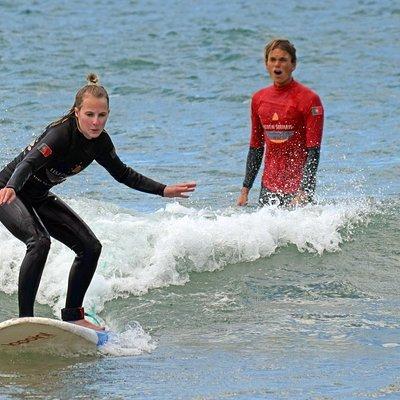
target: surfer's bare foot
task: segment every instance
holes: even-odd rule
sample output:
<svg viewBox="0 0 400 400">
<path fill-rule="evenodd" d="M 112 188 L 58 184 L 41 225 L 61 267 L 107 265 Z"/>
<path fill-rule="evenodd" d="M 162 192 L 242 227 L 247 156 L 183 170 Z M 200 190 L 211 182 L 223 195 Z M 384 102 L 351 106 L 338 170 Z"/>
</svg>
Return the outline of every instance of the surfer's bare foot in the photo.
<svg viewBox="0 0 400 400">
<path fill-rule="evenodd" d="M 89 321 L 85 319 L 79 319 L 81 320 L 69 321 L 77 325 L 78 325 L 97 331 L 104 331 L 105 329 L 106 328 L 92 323 Z"/>
</svg>

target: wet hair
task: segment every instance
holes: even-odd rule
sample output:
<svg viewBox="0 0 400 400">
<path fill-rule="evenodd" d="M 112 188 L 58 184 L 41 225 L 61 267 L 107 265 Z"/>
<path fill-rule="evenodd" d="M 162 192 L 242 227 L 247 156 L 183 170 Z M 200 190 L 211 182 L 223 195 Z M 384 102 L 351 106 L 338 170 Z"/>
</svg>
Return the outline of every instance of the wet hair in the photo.
<svg viewBox="0 0 400 400">
<path fill-rule="evenodd" d="M 268 43 L 265 47 L 264 54 L 264 60 L 267 64 L 269 53 L 272 51 L 277 48 L 285 51 L 289 54 L 291 58 L 291 62 L 295 65 L 297 61 L 296 54 L 296 50 L 294 46 L 289 40 L 285 39 L 277 38 L 279 39 L 274 39 Z"/>
<path fill-rule="evenodd" d="M 85 95 L 89 94 L 97 98 L 106 98 L 107 102 L 107 106 L 109 107 L 109 96 L 106 90 L 103 86 L 99 84 L 99 80 L 98 76 L 94 73 L 89 73 L 86 78 L 87 84 L 81 87 L 76 94 L 74 103 L 68 112 L 60 118 L 49 125 L 51 127 L 58 125 L 64 122 L 68 119 L 75 114 L 75 108 L 81 109 L 82 105 Z"/>
</svg>

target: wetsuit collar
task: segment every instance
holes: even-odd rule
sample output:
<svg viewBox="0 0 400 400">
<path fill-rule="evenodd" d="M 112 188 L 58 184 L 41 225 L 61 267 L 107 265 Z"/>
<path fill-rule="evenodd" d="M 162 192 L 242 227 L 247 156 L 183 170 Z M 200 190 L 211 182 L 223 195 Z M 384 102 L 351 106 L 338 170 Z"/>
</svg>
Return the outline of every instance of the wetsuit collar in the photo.
<svg viewBox="0 0 400 400">
<path fill-rule="evenodd" d="M 290 82 L 283 86 L 279 86 L 274 83 L 273 85 L 275 89 L 276 90 L 282 92 L 286 91 L 293 87 L 295 85 L 296 81 L 292 78 L 292 80 Z"/>
</svg>

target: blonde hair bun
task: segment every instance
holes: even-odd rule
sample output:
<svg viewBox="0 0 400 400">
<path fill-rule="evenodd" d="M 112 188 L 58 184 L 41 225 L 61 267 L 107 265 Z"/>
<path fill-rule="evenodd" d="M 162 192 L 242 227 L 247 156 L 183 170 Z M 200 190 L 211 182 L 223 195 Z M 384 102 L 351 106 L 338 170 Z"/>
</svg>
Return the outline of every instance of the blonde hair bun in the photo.
<svg viewBox="0 0 400 400">
<path fill-rule="evenodd" d="M 89 85 L 97 85 L 99 84 L 99 80 L 98 76 L 94 73 L 89 73 L 86 78 Z"/>
</svg>

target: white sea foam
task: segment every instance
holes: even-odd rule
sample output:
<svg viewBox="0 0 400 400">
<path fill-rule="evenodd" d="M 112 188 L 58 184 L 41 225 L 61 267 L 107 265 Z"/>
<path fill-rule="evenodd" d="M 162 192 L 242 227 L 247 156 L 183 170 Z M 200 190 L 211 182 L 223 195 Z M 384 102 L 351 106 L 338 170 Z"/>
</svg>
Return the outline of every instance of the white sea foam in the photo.
<svg viewBox="0 0 400 400">
<path fill-rule="evenodd" d="M 117 333 L 111 333 L 108 341 L 105 345 L 100 347 L 100 352 L 105 355 L 121 356 L 138 355 L 146 352 L 150 352 L 156 348 L 156 345 L 149 334 L 145 332 L 138 322 L 134 325 L 128 326 L 125 331 Z"/>
<path fill-rule="evenodd" d="M 272 255 L 278 248 L 291 244 L 297 246 L 298 251 L 319 253 L 340 251 L 340 244 L 351 235 L 351 228 L 358 223 L 366 223 L 372 207 L 366 201 L 349 204 L 309 206 L 291 211 L 267 207 L 251 212 L 234 209 L 222 211 L 201 210 L 185 207 L 177 203 L 172 203 L 152 214 L 135 214 L 112 205 L 86 200 L 70 200 L 70 204 L 87 221 L 102 243 L 103 249 L 99 265 L 85 299 L 85 307 L 98 313 L 107 301 L 123 296 L 142 294 L 150 289 L 175 284 L 183 284 L 189 280 L 190 271 L 213 271 L 237 262 L 249 262 Z M 40 303 L 51 305 L 56 315 L 64 305 L 69 270 L 74 257 L 74 253 L 53 239 L 51 251 L 43 275 L 37 298 Z M 19 265 L 25 250 L 24 245 L 7 232 L 4 227 L 0 225 L 0 290 L 7 293 L 16 293 Z"/>
</svg>

